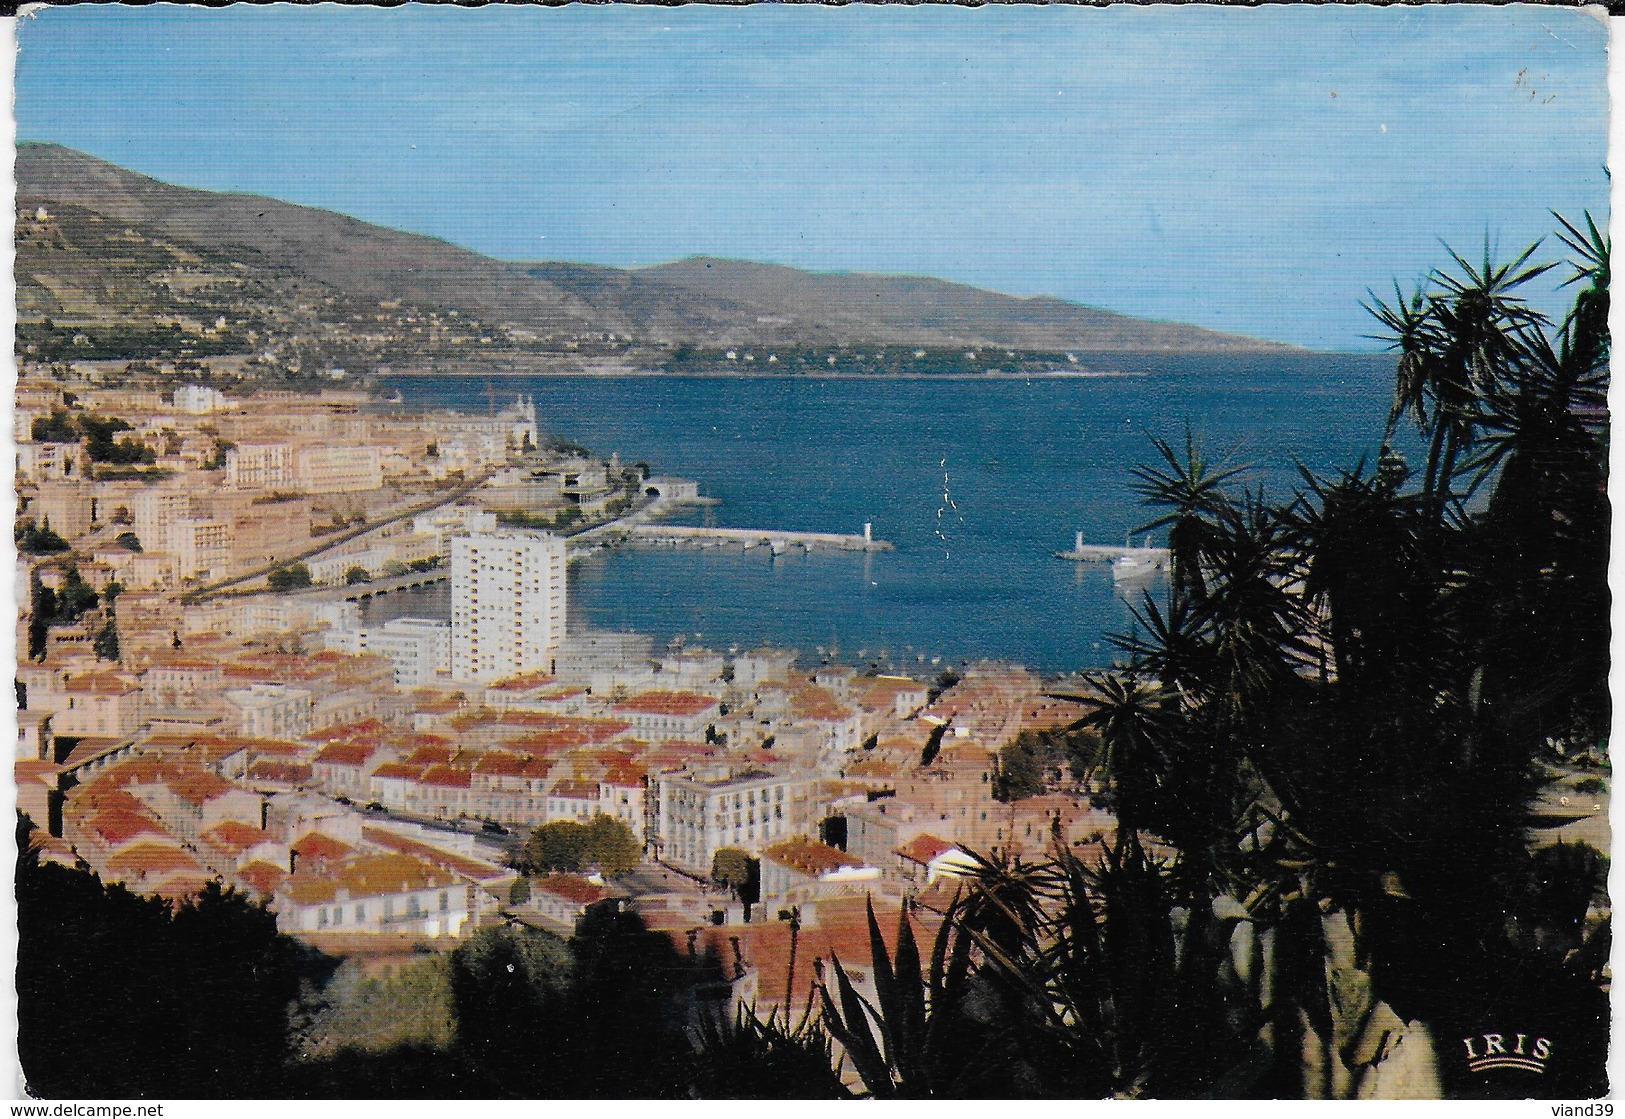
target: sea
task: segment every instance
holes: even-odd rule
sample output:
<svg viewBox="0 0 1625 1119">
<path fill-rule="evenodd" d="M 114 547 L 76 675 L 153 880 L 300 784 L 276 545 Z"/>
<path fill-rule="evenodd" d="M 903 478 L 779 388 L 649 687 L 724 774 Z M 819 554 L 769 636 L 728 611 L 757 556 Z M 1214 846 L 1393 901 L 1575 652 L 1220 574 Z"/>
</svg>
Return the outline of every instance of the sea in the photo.
<svg viewBox="0 0 1625 1119">
<path fill-rule="evenodd" d="M 1385 355 L 1284 354 L 1208 356 L 1103 354 L 1083 361 L 1100 375 L 964 378 L 582 376 L 533 379 L 399 376 L 387 382 L 408 404 L 479 411 L 519 391 L 534 397 L 541 431 L 662 474 L 691 478 L 718 504 L 674 518 L 678 523 L 860 534 L 866 522 L 894 551 L 864 554 L 634 548 L 607 549 L 570 565 L 570 627 L 638 631 L 665 643 L 729 650 L 768 644 L 797 648 L 805 665 L 828 661 L 929 676 L 982 658 L 1019 663 L 1049 675 L 1109 666 L 1118 652 L 1112 637 L 1133 632 L 1145 596 L 1163 593 L 1157 581 L 1115 584 L 1110 567 L 1056 559 L 1081 530 L 1087 544 L 1164 543 L 1134 488 L 1134 468 L 1159 462 L 1153 438 L 1183 450 L 1188 432 L 1212 462 L 1247 467 L 1237 482 L 1284 500 L 1303 485 L 1299 465 L 1324 473 L 1375 461 L 1392 395 L 1393 360 Z M 388 613 L 447 614 L 444 586 L 417 598 L 390 595 Z"/>
</svg>

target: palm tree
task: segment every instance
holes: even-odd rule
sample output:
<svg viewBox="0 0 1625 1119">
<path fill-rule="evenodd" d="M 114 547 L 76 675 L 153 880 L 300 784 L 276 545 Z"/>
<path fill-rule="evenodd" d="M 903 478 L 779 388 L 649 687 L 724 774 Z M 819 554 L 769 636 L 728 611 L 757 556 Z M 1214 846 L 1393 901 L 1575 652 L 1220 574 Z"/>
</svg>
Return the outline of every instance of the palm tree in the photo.
<svg viewBox="0 0 1625 1119">
<path fill-rule="evenodd" d="M 1171 877 L 1197 928 L 1237 901 L 1272 943 L 1261 956 L 1275 1017 L 1261 1037 L 1272 1052 L 1260 1083 L 1308 1092 L 1306 1054 L 1348 1031 L 1350 1007 L 1444 1035 L 1475 1030 L 1493 1009 L 1538 1018 L 1556 990 L 1585 1003 L 1597 994 L 1576 963 L 1508 932 L 1508 908 L 1588 960 L 1572 930 L 1574 906 L 1524 905 L 1519 892 L 1539 873 L 1564 883 L 1557 893 L 1588 894 L 1597 870 L 1582 858 L 1536 870 L 1524 829 L 1544 752 L 1588 747 L 1605 732 L 1607 518 L 1600 396 L 1606 375 L 1607 243 L 1587 219 L 1585 233 L 1563 222 L 1579 292 L 1574 310 L 1556 330 L 1523 302 L 1519 289 L 1553 266 L 1530 263 L 1534 246 L 1506 265 L 1452 256 L 1456 271 L 1434 273 L 1432 289 L 1373 308 L 1399 355 L 1396 396 L 1376 473 L 1359 466 L 1327 480 L 1305 472 L 1306 490 L 1282 509 L 1207 482 L 1213 472 L 1188 433 L 1183 457 L 1156 442 L 1164 466 L 1136 471 L 1143 497 L 1163 508 L 1175 565 L 1166 608 L 1148 600 L 1138 613 L 1139 635 L 1118 639 L 1131 663 L 1100 684 L 1088 722 L 1101 732 L 1107 779 L 1129 811 L 1124 831 L 1144 828 L 1179 851 Z M 1415 491 L 1391 448 L 1395 423 L 1408 414 L 1420 425 L 1428 460 Z M 1494 992 L 1508 973 L 1542 977 L 1501 999 Z M 1445 1091 L 1473 1090 L 1462 1068 L 1440 1068 Z M 1338 956 L 1340 984 L 1365 994 L 1350 1001 L 1320 962 Z M 1568 1082 L 1595 1086 L 1596 1068 L 1573 1067 Z M 1356 1081 L 1322 1076 L 1317 1091 Z"/>
</svg>

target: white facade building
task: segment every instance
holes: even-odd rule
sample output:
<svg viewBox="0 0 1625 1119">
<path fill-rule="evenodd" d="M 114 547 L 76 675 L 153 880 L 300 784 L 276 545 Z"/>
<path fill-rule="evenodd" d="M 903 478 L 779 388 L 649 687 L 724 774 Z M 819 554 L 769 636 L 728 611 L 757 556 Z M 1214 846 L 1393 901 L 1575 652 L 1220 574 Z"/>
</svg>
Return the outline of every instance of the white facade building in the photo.
<svg viewBox="0 0 1625 1119">
<path fill-rule="evenodd" d="M 446 622 L 415 618 L 398 618 L 374 628 L 344 628 L 329 630 L 324 636 L 325 646 L 329 649 L 351 653 L 371 652 L 385 656 L 391 661 L 394 682 L 399 686 L 414 687 L 433 684 L 438 674 L 450 672 L 451 628 Z"/>
<path fill-rule="evenodd" d="M 176 387 L 172 397 L 174 409 L 192 415 L 207 414 L 225 410 L 230 407 L 230 402 L 224 395 L 214 388 L 192 384 Z"/>
<path fill-rule="evenodd" d="M 307 689 L 277 684 L 254 684 L 246 689 L 227 690 L 224 695 L 227 704 L 237 715 L 238 733 L 249 738 L 279 739 L 294 738 L 311 730 L 313 693 Z"/>
<path fill-rule="evenodd" d="M 225 457 L 226 484 L 232 489 L 245 490 L 292 488 L 296 483 L 293 448 L 288 443 L 264 443 L 260 444 L 241 444 L 227 451 Z"/>
<path fill-rule="evenodd" d="M 130 498 L 127 504 L 132 514 L 133 522 L 131 527 L 146 551 L 157 551 L 167 549 L 169 527 L 178 520 L 192 515 L 192 495 L 190 489 L 182 485 L 168 484 L 143 489 Z"/>
<path fill-rule="evenodd" d="M 448 547 L 450 538 L 459 533 L 481 533 L 497 530 L 497 519 L 494 513 L 475 505 L 450 505 L 412 517 L 411 527 L 413 535 L 436 536 L 442 555 Z"/>
<path fill-rule="evenodd" d="M 451 553 L 452 585 L 452 675 L 455 680 L 485 683 L 520 673 L 539 671 L 552 672 L 554 657 L 564 638 L 566 601 L 566 557 L 564 540 L 546 532 L 506 530 L 453 537 Z"/>
<path fill-rule="evenodd" d="M 297 477 L 300 490 L 312 494 L 346 494 L 377 490 L 383 486 L 382 455 L 379 447 L 368 445 L 303 446 L 297 457 Z"/>
<path fill-rule="evenodd" d="M 655 839 L 661 861 L 694 874 L 709 875 L 714 854 L 720 847 L 735 847 L 756 855 L 773 843 L 807 833 L 812 825 L 812 779 L 757 770 L 731 770 L 726 765 L 693 773 L 664 773 L 653 781 Z"/>
<path fill-rule="evenodd" d="M 227 521 L 197 517 L 179 517 L 169 524 L 167 534 L 167 551 L 176 557 L 177 569 L 180 577 L 207 580 L 223 578 L 229 574 L 231 553 L 232 527 Z"/>
</svg>

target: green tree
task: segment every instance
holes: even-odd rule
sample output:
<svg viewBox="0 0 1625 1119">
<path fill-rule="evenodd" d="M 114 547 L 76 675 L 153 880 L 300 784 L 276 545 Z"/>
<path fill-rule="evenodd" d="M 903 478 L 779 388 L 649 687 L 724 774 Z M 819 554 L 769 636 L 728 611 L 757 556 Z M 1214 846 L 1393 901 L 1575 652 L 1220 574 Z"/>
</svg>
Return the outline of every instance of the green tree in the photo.
<svg viewBox="0 0 1625 1119">
<path fill-rule="evenodd" d="M 749 877 L 749 854 L 741 848 L 723 847 L 714 852 L 710 878 L 720 887 L 735 891 L 743 887 Z"/>
<path fill-rule="evenodd" d="M 347 585 L 356 585 L 371 583 L 371 574 L 362 566 L 352 566 L 346 573 L 345 581 Z"/>
<path fill-rule="evenodd" d="M 636 868 L 642 858 L 641 846 L 631 830 L 622 822 L 605 814 L 598 814 L 587 824 L 570 821 L 555 821 L 535 827 L 523 845 L 520 854 L 520 867 L 530 873 L 566 872 L 577 873 L 596 871 L 608 875 L 622 874 Z"/>
<path fill-rule="evenodd" d="M 37 526 L 31 521 L 18 522 L 14 535 L 15 543 L 20 552 L 33 555 L 62 553 L 70 550 L 71 546 L 67 541 L 49 527 L 48 522 L 42 526 Z"/>
<path fill-rule="evenodd" d="M 1488 1018 L 1552 1022 L 1559 1000 L 1572 1008 L 1561 1031 L 1574 1061 L 1544 1089 L 1577 1095 L 1599 1089 L 1604 1045 L 1598 960 L 1607 925 L 1586 916 L 1594 868 L 1531 851 L 1522 823 L 1545 758 L 1584 751 L 1606 733 L 1606 508 L 1601 396 L 1606 376 L 1606 241 L 1564 224 L 1580 290 L 1569 318 L 1553 328 L 1525 305 L 1517 291 L 1548 266 L 1461 259 L 1413 296 L 1374 307 L 1399 353 L 1395 406 L 1374 473 L 1359 466 L 1327 479 L 1305 474 L 1306 490 L 1284 507 L 1225 490 L 1233 470 L 1211 467 L 1190 438 L 1183 456 L 1158 443 L 1165 466 L 1139 471 L 1143 496 L 1164 510 L 1174 570 L 1166 606 L 1146 600 L 1126 671 L 1103 680 L 1091 720 L 1103 736 L 1102 766 L 1118 805 L 1120 846 L 1147 830 L 1180 851 L 1173 883 L 1197 927 L 1239 907 L 1251 926 L 1275 932 L 1251 979 L 1274 998 L 1261 1038 L 1272 1058 L 1257 1070 L 1259 1089 L 1277 1095 L 1354 1092 L 1364 1071 L 1333 1051 L 1347 1025 L 1335 1008 L 1423 1023 L 1435 1038 L 1463 1036 Z M 1416 489 L 1391 443 L 1398 421 L 1415 420 L 1427 453 Z M 1484 1090 L 1458 1061 L 1438 1063 L 1446 1095 Z M 1312 960 L 1338 960 L 1346 990 L 1331 1000 Z M 1564 876 L 1565 890 L 1529 895 L 1525 884 L 1537 873 Z M 1304 1047 L 1319 1048 L 1323 1078 L 1307 1078 Z"/>
<path fill-rule="evenodd" d="M 117 662 L 120 658 L 120 646 L 116 620 L 110 616 L 93 640 L 93 651 L 97 659 Z"/>
<path fill-rule="evenodd" d="M 639 865 L 642 857 L 642 847 L 631 829 L 622 821 L 602 813 L 595 816 L 586 827 L 581 856 L 584 865 L 610 876 L 628 873 Z"/>
<path fill-rule="evenodd" d="M 731 891 L 736 898 L 747 907 L 747 916 L 750 908 L 760 901 L 760 860 L 737 848 L 725 847 L 717 850 L 713 857 L 711 877 L 716 884 Z"/>
<path fill-rule="evenodd" d="M 98 605 L 99 597 L 82 578 L 75 563 L 69 563 L 63 569 L 63 582 L 57 594 L 55 624 L 70 624 L 78 620 L 86 611 Z"/>
<path fill-rule="evenodd" d="M 28 631 L 28 654 L 31 660 L 42 660 L 47 653 L 49 628 L 55 617 L 57 609 L 56 595 L 53 589 L 44 584 L 40 567 L 36 564 L 30 572 L 30 609 Z"/>
<path fill-rule="evenodd" d="M 522 1084 L 537 1084 L 536 1076 L 555 1073 L 563 1033 L 572 967 L 567 947 L 557 937 L 499 925 L 482 929 L 452 955 L 451 985 L 457 1023 L 457 1047 L 473 1064 L 484 1070 L 500 1091 L 523 1093 Z"/>
<path fill-rule="evenodd" d="M 272 571 L 267 579 L 268 587 L 275 592 L 282 592 L 311 587 L 313 582 L 309 569 L 301 562 Z"/>
<path fill-rule="evenodd" d="M 522 851 L 523 868 L 529 873 L 567 872 L 578 873 L 583 870 L 583 854 L 586 844 L 587 826 L 574 821 L 554 821 L 536 827 L 524 843 Z"/>
<path fill-rule="evenodd" d="M 235 449 L 235 443 L 215 437 L 211 452 L 201 467 L 206 470 L 220 470 L 225 468 L 228 451 Z"/>
<path fill-rule="evenodd" d="M 289 1046 L 288 1007 L 296 995 L 305 953 L 296 943 L 277 934 L 273 913 L 212 882 L 195 898 L 177 906 L 102 883 L 94 874 L 39 862 L 29 845 L 25 821 L 20 836 L 16 890 L 18 927 L 17 996 L 19 1060 L 31 1094 L 47 1098 L 278 1097 Z"/>
<path fill-rule="evenodd" d="M 932 764 L 940 751 L 942 743 L 949 729 L 950 723 L 946 721 L 935 725 L 929 733 L 922 754 L 920 762 L 921 767 L 926 767 Z"/>
<path fill-rule="evenodd" d="M 32 422 L 31 429 L 32 438 L 35 442 L 58 443 L 77 443 L 81 436 L 70 414 L 62 410 L 53 410 L 50 416 L 37 418 Z"/>
<path fill-rule="evenodd" d="M 998 769 L 993 792 L 995 799 L 1008 802 L 1042 794 L 1045 790 L 1045 769 L 1054 752 L 1049 740 L 1029 728 L 1020 732 L 1016 738 L 1000 748 Z"/>
</svg>

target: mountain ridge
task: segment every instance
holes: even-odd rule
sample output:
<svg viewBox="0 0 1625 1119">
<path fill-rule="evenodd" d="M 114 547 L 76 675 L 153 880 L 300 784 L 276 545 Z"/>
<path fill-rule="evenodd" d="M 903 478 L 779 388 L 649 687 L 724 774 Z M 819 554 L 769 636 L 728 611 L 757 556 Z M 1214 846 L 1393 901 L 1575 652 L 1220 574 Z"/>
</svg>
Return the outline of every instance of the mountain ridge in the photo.
<svg viewBox="0 0 1625 1119">
<path fill-rule="evenodd" d="M 379 226 L 336 212 L 246 193 L 206 191 L 169 184 L 60 145 L 28 142 L 17 147 L 18 212 L 61 208 L 72 231 L 18 240 L 19 317 L 73 320 L 73 308 L 115 312 L 96 299 L 96 290 L 117 288 L 130 296 L 129 316 L 141 317 L 139 268 L 151 260 L 125 261 L 115 243 L 127 234 L 177 253 L 215 259 L 254 277 L 270 298 L 283 288 L 320 296 L 311 331 L 322 327 L 322 305 L 344 305 L 352 323 L 395 300 L 423 311 L 405 322 L 428 315 L 457 317 L 491 338 L 481 345 L 637 350 L 640 363 L 674 348 L 903 346 L 931 349 L 1000 349 L 1040 354 L 1075 352 L 1299 352 L 1296 347 L 1181 324 L 1140 319 L 1047 296 L 1011 296 L 931 277 L 860 272 L 809 272 L 782 265 L 698 255 L 636 269 L 557 261 L 503 261 L 438 238 Z M 173 303 L 174 277 L 169 276 L 151 304 Z M 244 317 L 247 333 L 276 338 L 275 329 L 254 330 Z M 371 332 L 379 339 L 401 325 L 394 322 Z"/>
</svg>

